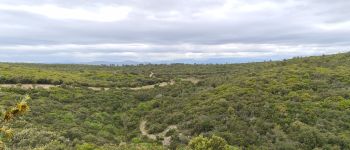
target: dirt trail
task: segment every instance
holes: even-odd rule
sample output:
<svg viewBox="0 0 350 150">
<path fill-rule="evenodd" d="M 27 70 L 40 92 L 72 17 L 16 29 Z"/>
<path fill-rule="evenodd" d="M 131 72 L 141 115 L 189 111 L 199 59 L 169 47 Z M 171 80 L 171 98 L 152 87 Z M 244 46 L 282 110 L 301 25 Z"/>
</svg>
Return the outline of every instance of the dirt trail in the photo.
<svg viewBox="0 0 350 150">
<path fill-rule="evenodd" d="M 157 136 L 152 134 L 148 134 L 148 131 L 146 129 L 146 125 L 147 121 L 141 121 L 140 126 L 140 130 L 142 134 L 143 135 L 149 138 L 149 139 L 156 140 L 157 138 Z"/>
<path fill-rule="evenodd" d="M 158 84 L 150 85 L 143 86 L 131 88 L 129 89 L 134 90 L 140 90 L 147 89 L 151 89 L 156 87 L 156 85 L 159 85 L 159 87 L 162 87 L 175 84 L 175 82 L 176 81 L 172 80 L 169 82 L 163 82 Z"/>
<path fill-rule="evenodd" d="M 38 88 L 49 89 L 52 87 L 59 87 L 60 85 L 41 84 L 0 84 L 0 87 L 7 88 L 13 88 L 30 89 L 34 89 Z M 148 86 L 143 86 L 131 88 L 120 88 L 123 89 L 140 90 L 146 89 L 150 89 L 155 88 L 156 85 L 146 85 Z M 112 88 L 102 87 L 86 87 L 92 90 L 98 91 L 107 90 L 111 89 Z M 170 82 L 163 82 L 158 85 L 161 87 L 165 87 L 163 86 L 172 85 L 176 83 L 172 81 Z"/>
<path fill-rule="evenodd" d="M 196 84 L 202 80 L 192 77 L 188 78 L 179 79 L 182 81 L 188 81 L 194 84 Z"/>
<path fill-rule="evenodd" d="M 15 88 L 30 89 L 34 89 L 38 88 L 49 89 L 52 87 L 59 87 L 60 85 L 42 84 L 0 84 L 0 87 L 9 88 Z M 174 79 L 169 82 L 162 82 L 157 84 L 142 86 L 130 88 L 120 88 L 122 89 L 139 90 L 151 89 L 156 87 L 157 85 L 160 87 L 164 87 L 170 85 L 174 85 L 175 83 Z M 194 78 L 184 78 L 186 79 L 181 79 L 181 81 L 188 81 L 194 83 L 192 84 L 196 84 L 201 80 Z M 97 91 L 108 90 L 112 88 L 102 87 L 88 87 L 89 89 Z"/>
<path fill-rule="evenodd" d="M 162 144 L 165 146 L 169 146 L 171 142 L 171 138 L 169 135 L 168 137 L 166 136 L 167 132 L 168 132 L 173 129 L 175 130 L 179 130 L 178 129 L 176 125 L 171 125 L 166 128 L 163 132 L 156 134 L 149 134 L 147 130 L 146 129 L 146 125 L 147 121 L 141 121 L 140 126 L 140 128 L 141 134 L 149 138 L 149 139 L 156 140 L 157 140 L 157 137 L 162 138 L 163 138 Z"/>
<path fill-rule="evenodd" d="M 48 89 L 52 87 L 57 87 L 57 85 L 43 84 L 0 84 L 0 87 L 11 88 L 15 88 L 30 89 L 39 88 Z"/>
</svg>

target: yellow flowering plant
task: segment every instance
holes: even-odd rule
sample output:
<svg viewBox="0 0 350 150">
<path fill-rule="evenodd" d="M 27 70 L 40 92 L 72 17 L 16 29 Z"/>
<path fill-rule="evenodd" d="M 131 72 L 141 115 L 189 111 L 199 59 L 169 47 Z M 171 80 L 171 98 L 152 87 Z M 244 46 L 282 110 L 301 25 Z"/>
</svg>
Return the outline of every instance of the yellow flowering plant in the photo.
<svg viewBox="0 0 350 150">
<path fill-rule="evenodd" d="M 12 138 L 13 134 L 13 130 L 12 129 L 7 126 L 9 126 L 11 121 L 17 117 L 24 114 L 29 111 L 30 108 L 27 102 L 27 101 L 31 99 L 27 94 L 23 99 L 14 106 L 9 108 L 7 111 L 3 112 L 3 118 L 1 122 L 2 126 L 0 129 L 0 150 L 4 150 L 6 147 L 4 141 Z"/>
</svg>

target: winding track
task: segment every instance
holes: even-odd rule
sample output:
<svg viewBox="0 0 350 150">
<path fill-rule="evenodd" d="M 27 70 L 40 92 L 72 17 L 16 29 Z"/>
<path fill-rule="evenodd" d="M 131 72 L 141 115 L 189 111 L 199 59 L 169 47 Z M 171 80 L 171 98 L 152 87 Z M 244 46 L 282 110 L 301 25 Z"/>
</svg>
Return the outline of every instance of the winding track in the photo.
<svg viewBox="0 0 350 150">
<path fill-rule="evenodd" d="M 0 84 L 0 87 L 9 88 L 13 88 L 30 89 L 41 88 L 45 89 L 49 89 L 52 87 L 58 87 L 61 85 L 43 84 Z M 156 87 L 157 85 L 160 87 L 164 87 L 170 85 L 174 85 L 176 82 L 173 80 L 169 81 L 171 82 L 162 82 L 157 84 L 141 86 L 137 87 L 129 88 L 123 88 L 121 89 L 139 90 L 151 89 Z M 199 79 L 191 78 L 187 78 L 185 79 L 179 79 L 182 81 L 188 81 L 194 84 L 196 84 L 200 81 Z M 112 88 L 102 87 L 88 87 L 89 89 L 97 91 L 106 90 L 108 90 Z"/>
<path fill-rule="evenodd" d="M 147 130 L 146 129 L 146 125 L 147 121 L 143 121 L 145 120 L 141 121 L 140 126 L 140 128 L 139 126 L 142 135 L 147 137 L 148 138 L 153 140 L 157 140 L 157 137 L 163 138 L 162 144 L 165 146 L 169 146 L 171 142 L 171 138 L 170 136 L 166 136 L 166 133 L 173 129 L 176 130 L 178 130 L 178 127 L 175 125 L 171 125 L 167 127 L 164 131 L 157 134 L 149 134 Z"/>
<path fill-rule="evenodd" d="M 142 135 L 147 137 L 148 138 L 153 140 L 157 140 L 157 137 L 163 138 L 162 144 L 165 146 L 169 146 L 171 142 L 171 138 L 170 136 L 166 137 L 167 132 L 168 132 L 173 129 L 178 131 L 178 127 L 175 125 L 171 125 L 167 127 L 164 131 L 157 134 L 149 134 L 147 130 L 146 129 L 146 125 L 147 121 L 141 121 L 140 125 L 139 127 Z M 0 89 L 1 87 L 8 88 L 15 88 L 30 89 L 41 88 L 45 89 L 49 89 L 53 87 L 58 87 L 61 85 L 41 84 L 0 84 Z M 156 85 L 160 87 L 162 87 L 175 84 L 175 83 L 174 79 L 169 82 L 164 82 L 157 84 L 152 85 L 140 86 L 141 87 L 128 88 L 131 90 L 138 90 L 151 89 L 156 87 Z M 188 78 L 184 79 L 179 79 L 182 81 L 188 81 L 194 84 L 196 84 L 201 80 L 194 78 Z M 97 91 L 105 90 L 109 90 L 111 88 L 97 87 L 88 87 L 89 89 Z M 179 134 L 182 135 L 182 133 Z"/>
</svg>

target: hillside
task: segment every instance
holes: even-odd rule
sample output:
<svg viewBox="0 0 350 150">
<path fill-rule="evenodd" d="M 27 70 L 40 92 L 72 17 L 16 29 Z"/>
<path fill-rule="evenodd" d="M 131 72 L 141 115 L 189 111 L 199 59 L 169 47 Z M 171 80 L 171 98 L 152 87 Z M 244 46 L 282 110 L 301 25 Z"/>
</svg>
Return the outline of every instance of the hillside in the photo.
<svg viewBox="0 0 350 150">
<path fill-rule="evenodd" d="M 32 99 L 28 102 L 31 108 L 29 113 L 13 123 L 14 136 L 8 147 L 19 150 L 36 149 L 108 149 L 187 149 L 188 142 L 194 137 L 201 135 L 208 136 L 215 135 L 226 140 L 228 144 L 238 149 L 279 149 L 283 150 L 296 149 L 350 149 L 350 53 L 302 58 L 294 58 L 289 60 L 255 63 L 211 65 L 187 65 L 183 64 L 161 65 L 115 66 L 65 65 L 24 64 L 0 63 L 0 105 L 3 109 L 13 105 L 19 100 L 22 95 L 28 94 Z M 53 85 L 46 88 L 39 85 Z M 25 83 L 30 88 L 22 88 Z M 152 71 L 154 76 L 150 77 Z"/>
</svg>

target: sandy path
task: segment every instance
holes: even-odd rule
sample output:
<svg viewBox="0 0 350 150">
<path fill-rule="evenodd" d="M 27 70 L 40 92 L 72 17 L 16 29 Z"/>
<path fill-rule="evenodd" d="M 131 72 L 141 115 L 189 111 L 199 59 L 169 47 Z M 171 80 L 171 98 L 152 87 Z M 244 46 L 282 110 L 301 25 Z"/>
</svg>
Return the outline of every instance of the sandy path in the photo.
<svg viewBox="0 0 350 150">
<path fill-rule="evenodd" d="M 39 88 L 48 89 L 52 87 L 57 87 L 57 85 L 43 84 L 0 84 L 0 87 L 11 88 L 15 88 L 30 89 Z"/>
<path fill-rule="evenodd" d="M 163 132 L 156 134 L 149 134 L 146 128 L 146 125 L 147 121 L 141 121 L 140 126 L 140 128 L 141 134 L 149 138 L 149 139 L 156 140 L 157 140 L 157 137 L 163 138 L 162 144 L 165 146 L 169 146 L 171 143 L 171 138 L 169 135 L 168 137 L 166 136 L 167 132 L 168 132 L 173 129 L 175 130 L 179 130 L 178 129 L 176 125 L 171 125 L 166 128 Z"/>
<path fill-rule="evenodd" d="M 147 89 L 151 89 L 156 87 L 156 85 L 159 85 L 159 87 L 162 87 L 175 84 L 175 82 L 176 81 L 172 80 L 169 82 L 163 82 L 158 84 L 150 85 L 143 86 L 131 88 L 129 89 L 134 90 L 140 90 Z"/>
<path fill-rule="evenodd" d="M 146 129 L 146 125 L 147 121 L 141 121 L 140 126 L 140 130 L 142 134 L 143 135 L 149 138 L 149 139 L 156 140 L 157 139 L 156 135 L 150 134 L 148 134 L 148 131 Z"/>
<path fill-rule="evenodd" d="M 49 89 L 52 87 L 59 87 L 60 85 L 42 84 L 0 84 L 0 87 L 9 88 L 15 88 L 30 89 L 41 88 L 45 89 Z M 142 86 L 130 88 L 123 88 L 121 89 L 139 90 L 143 90 L 155 88 L 158 84 L 160 88 L 161 87 L 164 87 L 170 85 L 174 85 L 176 81 L 172 80 L 169 82 L 162 82 L 157 84 L 151 85 Z M 201 80 L 194 78 L 187 78 L 185 79 L 181 79 L 181 81 L 187 81 L 191 82 L 195 84 L 196 84 Z M 109 90 L 111 88 L 103 87 L 88 87 L 89 89 L 97 91 L 105 90 Z"/>
<path fill-rule="evenodd" d="M 0 84 L 0 87 L 9 88 L 13 88 L 30 89 L 34 89 L 38 88 L 49 89 L 52 87 L 59 87 L 60 85 L 41 84 Z M 140 90 L 151 89 L 156 87 L 156 85 L 147 85 L 145 86 L 136 87 L 130 88 L 120 88 L 123 89 Z M 86 87 L 92 90 L 99 91 L 103 90 L 108 90 L 111 88 L 101 87 Z M 175 83 L 173 82 L 163 82 L 158 85 L 161 87 L 163 87 L 168 85 L 172 85 Z"/>
<path fill-rule="evenodd" d="M 184 81 L 188 81 L 194 84 L 198 84 L 196 83 L 200 82 L 200 79 L 195 78 L 191 77 L 192 78 L 184 78 L 179 80 Z"/>
</svg>

